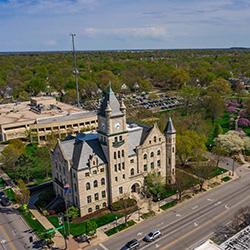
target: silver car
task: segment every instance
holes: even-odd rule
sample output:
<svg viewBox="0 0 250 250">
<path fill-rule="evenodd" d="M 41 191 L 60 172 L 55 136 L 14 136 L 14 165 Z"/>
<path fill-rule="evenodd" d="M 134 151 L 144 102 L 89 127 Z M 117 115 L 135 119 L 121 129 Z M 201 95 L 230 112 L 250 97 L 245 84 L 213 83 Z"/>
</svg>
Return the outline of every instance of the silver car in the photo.
<svg viewBox="0 0 250 250">
<path fill-rule="evenodd" d="M 158 230 L 154 230 L 156 231 L 153 231 L 146 235 L 143 240 L 147 242 L 149 242 L 153 241 L 161 236 L 161 232 Z"/>
</svg>

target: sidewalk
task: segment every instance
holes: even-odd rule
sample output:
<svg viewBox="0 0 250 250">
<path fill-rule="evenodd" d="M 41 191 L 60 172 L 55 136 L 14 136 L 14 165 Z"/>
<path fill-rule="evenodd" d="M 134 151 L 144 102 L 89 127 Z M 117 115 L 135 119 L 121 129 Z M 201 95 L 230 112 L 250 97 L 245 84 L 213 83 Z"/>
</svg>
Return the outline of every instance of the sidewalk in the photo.
<svg viewBox="0 0 250 250">
<path fill-rule="evenodd" d="M 54 228 L 54 226 L 50 223 L 46 217 L 42 215 L 35 209 L 30 209 L 30 211 L 35 218 L 42 224 L 44 228 L 48 230 Z M 57 247 L 61 249 L 63 249 L 65 248 L 65 244 L 63 236 L 57 231 L 55 231 L 55 237 L 53 238 L 54 244 Z"/>
</svg>

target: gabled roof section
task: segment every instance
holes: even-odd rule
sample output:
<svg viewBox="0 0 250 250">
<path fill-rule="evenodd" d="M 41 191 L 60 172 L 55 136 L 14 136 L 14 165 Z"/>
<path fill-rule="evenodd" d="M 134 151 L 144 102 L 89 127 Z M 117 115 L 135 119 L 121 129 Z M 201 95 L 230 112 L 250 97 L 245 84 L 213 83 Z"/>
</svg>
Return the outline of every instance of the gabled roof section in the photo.
<svg viewBox="0 0 250 250">
<path fill-rule="evenodd" d="M 64 156 L 70 161 L 72 162 L 72 167 L 77 170 L 88 168 L 87 164 L 91 156 L 94 156 L 98 158 L 98 164 L 106 163 L 107 161 L 104 154 L 101 146 L 99 142 L 98 137 L 96 133 L 87 133 L 85 134 L 78 134 L 76 138 L 69 139 L 64 141 L 60 142 L 60 147 Z"/>
<path fill-rule="evenodd" d="M 140 145 L 142 145 L 145 140 L 150 132 L 152 128 L 147 126 L 134 124 L 133 123 L 131 124 L 127 124 L 128 134 L 128 155 L 132 155 L 135 154 L 135 149 Z"/>
<path fill-rule="evenodd" d="M 173 123 L 171 117 L 169 117 L 166 127 L 164 131 L 164 133 L 168 134 L 172 134 L 176 133 L 176 131 L 173 125 Z"/>
<path fill-rule="evenodd" d="M 110 86 L 104 95 L 104 97 L 101 102 L 100 109 L 99 107 L 98 115 L 104 116 L 104 117 L 106 116 L 106 112 L 104 111 L 108 108 L 111 108 L 111 117 L 114 116 L 123 115 L 123 114 L 120 109 L 120 104 L 111 87 L 112 86 Z"/>
</svg>

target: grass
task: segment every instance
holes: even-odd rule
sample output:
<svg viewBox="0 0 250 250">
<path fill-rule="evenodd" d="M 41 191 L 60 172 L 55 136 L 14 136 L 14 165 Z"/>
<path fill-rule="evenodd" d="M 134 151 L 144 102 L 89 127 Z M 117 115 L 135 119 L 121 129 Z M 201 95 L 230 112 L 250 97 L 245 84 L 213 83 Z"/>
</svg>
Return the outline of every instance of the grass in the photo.
<svg viewBox="0 0 250 250">
<path fill-rule="evenodd" d="M 165 204 L 166 205 L 160 206 L 161 209 L 166 210 L 176 205 L 178 203 L 176 202 L 178 201 L 174 200 L 170 202 Z"/>
<path fill-rule="evenodd" d="M 46 231 L 45 229 L 40 222 L 36 219 L 34 219 L 34 218 L 30 211 L 29 210 L 25 211 L 20 207 L 18 210 L 26 222 L 35 232 L 39 234 L 40 233 L 42 233 Z"/>
<path fill-rule="evenodd" d="M 125 223 L 118 225 L 118 226 L 111 229 L 105 232 L 108 236 L 110 236 L 123 230 L 136 224 L 137 223 L 132 220 L 131 220 L 127 222 L 127 226 Z"/>
<path fill-rule="evenodd" d="M 4 191 L 7 196 L 11 201 L 15 201 L 16 199 L 15 200 L 15 195 L 14 191 L 10 188 L 9 188 Z"/>
<path fill-rule="evenodd" d="M 95 222 L 98 228 L 102 226 L 112 222 L 118 218 L 120 218 L 124 215 L 120 214 L 116 214 L 110 213 L 88 220 L 96 221 Z M 87 220 L 80 223 L 70 223 L 70 234 L 74 235 L 72 236 L 76 236 L 87 233 L 86 232 L 86 224 Z M 53 216 L 49 216 L 48 219 L 55 227 L 58 227 L 58 217 L 54 215 Z M 64 234 L 64 230 L 60 230 L 60 234 Z M 65 227 L 67 231 L 68 229 L 68 227 L 66 223 L 65 222 Z"/>
<path fill-rule="evenodd" d="M 143 219 L 147 219 L 154 216 L 155 214 L 155 212 L 154 211 L 150 211 L 150 212 L 142 214 L 141 217 Z"/>
<path fill-rule="evenodd" d="M 221 179 L 223 182 L 227 182 L 227 181 L 231 180 L 231 177 L 227 176 L 226 176 Z"/>
<path fill-rule="evenodd" d="M 215 167 L 211 172 L 209 175 L 209 179 L 213 178 L 213 177 L 217 176 L 226 172 L 228 172 L 228 170 L 218 167 Z"/>
</svg>

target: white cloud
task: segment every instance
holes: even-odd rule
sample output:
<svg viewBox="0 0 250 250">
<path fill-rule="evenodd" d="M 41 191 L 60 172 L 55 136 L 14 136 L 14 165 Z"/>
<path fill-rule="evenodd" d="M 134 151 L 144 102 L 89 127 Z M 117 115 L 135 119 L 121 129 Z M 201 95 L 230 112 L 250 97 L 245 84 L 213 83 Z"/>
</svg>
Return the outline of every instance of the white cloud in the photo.
<svg viewBox="0 0 250 250">
<path fill-rule="evenodd" d="M 34 0 L 22 0 L 24 1 L 16 0 L 10 0 L 8 1 L 0 4 L 1 9 L 6 10 L 18 11 L 18 13 L 22 12 L 26 14 L 31 14 L 44 13 L 45 15 L 49 13 L 59 14 L 66 13 L 73 13 L 80 12 L 85 9 L 91 9 L 95 7 L 98 3 L 98 0 Z"/>
<path fill-rule="evenodd" d="M 164 26 L 149 26 L 145 27 L 135 27 L 115 28 L 95 28 L 91 27 L 83 29 L 83 35 L 90 37 L 110 36 L 118 38 L 133 38 L 138 39 L 142 38 L 155 39 L 166 39 L 169 35 L 167 28 Z"/>
</svg>

